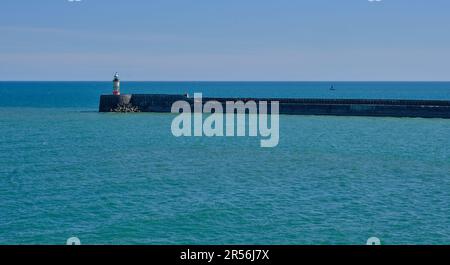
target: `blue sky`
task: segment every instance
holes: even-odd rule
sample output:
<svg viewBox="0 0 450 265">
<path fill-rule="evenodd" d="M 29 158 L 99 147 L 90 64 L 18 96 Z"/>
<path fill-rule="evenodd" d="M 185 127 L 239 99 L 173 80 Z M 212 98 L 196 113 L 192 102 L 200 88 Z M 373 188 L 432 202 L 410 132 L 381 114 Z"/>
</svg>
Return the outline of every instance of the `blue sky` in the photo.
<svg viewBox="0 0 450 265">
<path fill-rule="evenodd" d="M 263 81 L 296 80 L 450 80 L 449 66 L 450 62 L 450 0 L 384 0 L 380 2 L 370 2 L 366 0 L 153 0 L 84 0 L 74 3 L 63 0 L 2 0 L 0 22 L 0 80 L 110 80 L 113 72 L 119 71 L 124 80 L 163 80 L 172 81 L 195 80 L 259 80 Z"/>
</svg>

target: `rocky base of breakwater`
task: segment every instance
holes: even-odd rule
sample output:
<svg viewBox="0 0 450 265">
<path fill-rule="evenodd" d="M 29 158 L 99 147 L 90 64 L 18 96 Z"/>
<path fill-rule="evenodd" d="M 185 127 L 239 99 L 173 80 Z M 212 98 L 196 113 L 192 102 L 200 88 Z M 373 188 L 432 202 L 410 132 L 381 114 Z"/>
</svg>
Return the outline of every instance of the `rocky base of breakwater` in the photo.
<svg viewBox="0 0 450 265">
<path fill-rule="evenodd" d="M 127 104 L 121 103 L 115 108 L 110 110 L 110 112 L 127 113 L 132 113 L 141 112 L 139 108 L 129 103 Z"/>
</svg>

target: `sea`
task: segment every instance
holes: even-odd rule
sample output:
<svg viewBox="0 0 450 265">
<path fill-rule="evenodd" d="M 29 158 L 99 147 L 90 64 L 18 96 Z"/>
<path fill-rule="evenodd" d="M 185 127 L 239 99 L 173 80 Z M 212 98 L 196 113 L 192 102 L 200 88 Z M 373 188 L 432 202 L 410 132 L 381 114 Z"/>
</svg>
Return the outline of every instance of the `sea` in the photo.
<svg viewBox="0 0 450 265">
<path fill-rule="evenodd" d="M 64 245 L 69 237 L 77 237 L 85 245 L 134 244 L 280 244 L 296 245 L 309 244 L 365 245 L 369 237 L 378 237 L 383 245 L 450 244 L 450 120 L 413 118 L 309 116 L 280 116 L 280 141 L 276 148 L 261 148 L 259 137 L 173 137 L 170 126 L 175 115 L 166 113 L 98 113 L 99 95 L 112 93 L 112 82 L 103 82 L 0 82 L 0 244 L 49 244 Z M 425 99 L 450 100 L 450 82 L 122 82 L 122 93 L 157 93 L 180 94 L 200 92 L 205 97 L 342 98 Z"/>
</svg>

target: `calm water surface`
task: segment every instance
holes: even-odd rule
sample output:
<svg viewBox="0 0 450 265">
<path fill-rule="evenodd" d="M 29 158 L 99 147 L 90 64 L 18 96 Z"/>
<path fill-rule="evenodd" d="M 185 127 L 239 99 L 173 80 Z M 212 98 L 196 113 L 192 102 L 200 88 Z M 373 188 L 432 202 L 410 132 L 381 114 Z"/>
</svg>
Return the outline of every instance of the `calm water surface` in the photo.
<svg viewBox="0 0 450 265">
<path fill-rule="evenodd" d="M 280 116 L 280 144 L 276 149 L 259 148 L 259 138 L 174 138 L 170 131 L 173 114 L 126 114 L 96 113 L 99 94 L 111 92 L 111 82 L 0 82 L 0 244 L 65 244 L 67 237 L 76 236 L 85 244 L 364 244 L 369 237 L 377 236 L 386 244 L 449 244 L 450 238 L 450 121 L 441 119 L 292 116 Z M 180 82 L 176 83 L 146 82 L 123 83 L 123 92 L 138 93 L 184 93 L 203 92 L 204 96 L 241 96 L 284 97 L 450 99 L 450 83 L 333 83 L 337 91 L 329 91 L 330 83 Z"/>
</svg>

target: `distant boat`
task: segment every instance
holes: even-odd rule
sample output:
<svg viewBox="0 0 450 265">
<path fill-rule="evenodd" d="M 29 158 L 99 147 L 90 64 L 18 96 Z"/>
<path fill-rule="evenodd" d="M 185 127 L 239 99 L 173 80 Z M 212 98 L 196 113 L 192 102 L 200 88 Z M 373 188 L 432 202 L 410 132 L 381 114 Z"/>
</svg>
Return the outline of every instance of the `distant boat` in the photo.
<svg viewBox="0 0 450 265">
<path fill-rule="evenodd" d="M 331 91 L 335 91 L 336 89 L 335 90 L 334 85 L 331 85 L 330 89 Z"/>
</svg>

